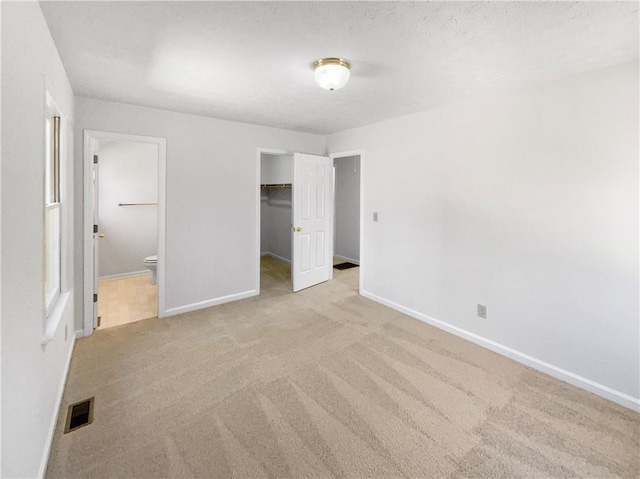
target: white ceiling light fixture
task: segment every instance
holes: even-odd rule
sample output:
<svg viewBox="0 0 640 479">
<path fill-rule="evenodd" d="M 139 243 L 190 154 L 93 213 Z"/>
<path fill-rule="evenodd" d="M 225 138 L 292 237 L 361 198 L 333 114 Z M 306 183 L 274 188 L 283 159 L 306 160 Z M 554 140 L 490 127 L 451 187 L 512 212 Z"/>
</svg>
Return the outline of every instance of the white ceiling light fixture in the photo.
<svg viewBox="0 0 640 479">
<path fill-rule="evenodd" d="M 350 76 L 350 64 L 346 61 L 340 58 L 324 58 L 314 62 L 314 76 L 316 81 L 321 88 L 331 91 L 340 89 L 344 87 L 348 81 Z"/>
</svg>

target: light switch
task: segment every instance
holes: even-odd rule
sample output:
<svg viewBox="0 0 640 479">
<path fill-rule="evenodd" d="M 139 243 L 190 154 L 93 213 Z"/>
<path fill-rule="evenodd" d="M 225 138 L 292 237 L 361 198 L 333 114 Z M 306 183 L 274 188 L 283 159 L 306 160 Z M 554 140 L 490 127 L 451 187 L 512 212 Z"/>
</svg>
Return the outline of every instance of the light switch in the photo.
<svg viewBox="0 0 640 479">
<path fill-rule="evenodd" d="M 373 212 L 373 220 L 374 222 L 378 222 L 378 212 Z"/>
</svg>

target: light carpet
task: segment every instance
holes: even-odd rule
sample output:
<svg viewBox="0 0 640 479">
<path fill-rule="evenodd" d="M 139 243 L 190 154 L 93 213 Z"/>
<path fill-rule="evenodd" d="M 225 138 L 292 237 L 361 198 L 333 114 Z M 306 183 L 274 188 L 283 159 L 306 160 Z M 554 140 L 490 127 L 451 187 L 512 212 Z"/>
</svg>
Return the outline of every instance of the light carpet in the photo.
<svg viewBox="0 0 640 479">
<path fill-rule="evenodd" d="M 47 470 L 48 478 L 97 477 L 149 478 L 304 477 L 640 477 L 640 418 L 638 414 L 368 300 L 357 295 L 358 269 L 334 272 L 334 280 L 295 294 L 290 293 L 287 266 L 265 257 L 261 296 L 161 320 L 152 319 L 104 330 L 77 342 Z M 67 405 L 95 395 L 94 424 L 62 435 Z"/>
</svg>

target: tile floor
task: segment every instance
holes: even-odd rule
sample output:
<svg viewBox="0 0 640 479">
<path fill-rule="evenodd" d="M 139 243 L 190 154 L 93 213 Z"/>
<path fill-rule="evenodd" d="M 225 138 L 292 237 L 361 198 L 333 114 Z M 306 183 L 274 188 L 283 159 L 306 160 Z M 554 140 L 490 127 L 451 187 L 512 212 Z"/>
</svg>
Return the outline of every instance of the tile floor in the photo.
<svg viewBox="0 0 640 479">
<path fill-rule="evenodd" d="M 158 316 L 157 315 L 157 286 L 150 283 L 150 274 L 104 281 L 99 281 L 99 295 L 98 314 L 101 318 L 99 329 L 104 329 Z"/>
</svg>

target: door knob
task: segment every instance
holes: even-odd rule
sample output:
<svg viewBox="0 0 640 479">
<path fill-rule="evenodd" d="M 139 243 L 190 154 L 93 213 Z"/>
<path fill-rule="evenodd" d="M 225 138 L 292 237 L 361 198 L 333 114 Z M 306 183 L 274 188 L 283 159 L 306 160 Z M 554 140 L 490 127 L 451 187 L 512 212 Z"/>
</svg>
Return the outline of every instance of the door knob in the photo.
<svg viewBox="0 0 640 479">
<path fill-rule="evenodd" d="M 105 237 L 104 233 L 98 233 L 98 238 L 103 238 Z"/>
<path fill-rule="evenodd" d="M 295 227 L 294 230 L 296 232 L 302 232 L 302 228 L 300 227 Z"/>
</svg>

